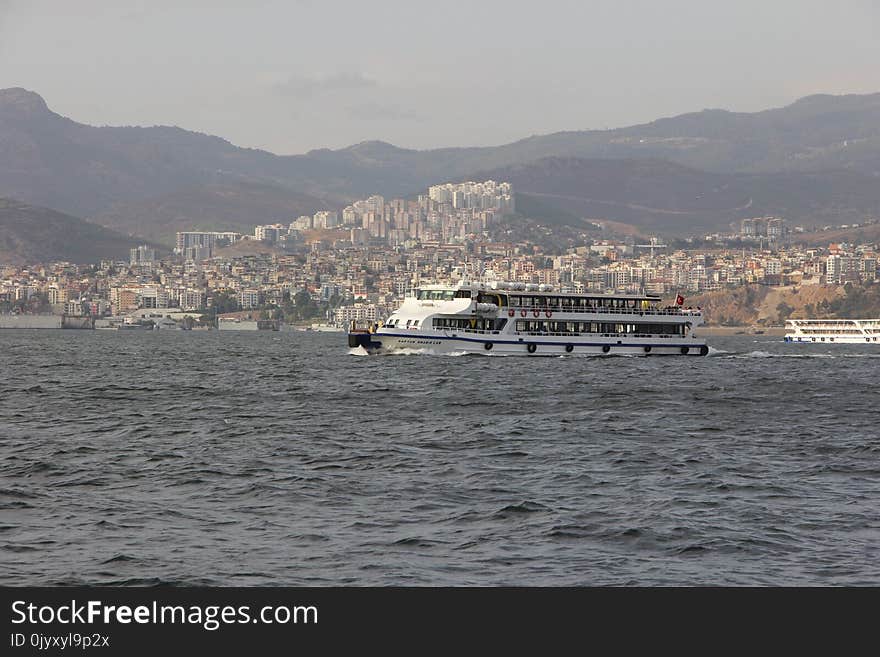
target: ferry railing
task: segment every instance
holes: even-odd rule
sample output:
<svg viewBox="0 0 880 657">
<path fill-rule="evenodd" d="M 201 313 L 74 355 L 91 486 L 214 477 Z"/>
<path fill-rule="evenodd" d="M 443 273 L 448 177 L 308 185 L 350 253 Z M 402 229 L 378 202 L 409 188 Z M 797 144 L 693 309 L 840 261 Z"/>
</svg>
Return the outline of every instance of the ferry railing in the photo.
<svg viewBox="0 0 880 657">
<path fill-rule="evenodd" d="M 623 337 L 634 338 L 681 338 L 683 334 L 663 334 L 641 333 L 610 333 L 588 332 L 547 332 L 513 331 L 512 335 L 571 337 L 589 336 L 598 337 L 612 337 L 619 338 Z M 480 334 L 487 334 L 496 335 L 500 334 L 500 330 L 494 330 L 463 328 L 436 327 L 432 330 L 442 331 L 455 334 L 459 333 Z"/>
<path fill-rule="evenodd" d="M 549 311 L 553 313 L 607 314 L 635 315 L 640 316 L 702 316 L 702 309 L 663 309 L 651 308 L 647 309 L 633 308 L 593 307 L 571 306 L 509 306 L 520 315 L 522 311 L 526 311 L 527 315 L 532 314 L 537 310 L 540 316 Z"/>
<path fill-rule="evenodd" d="M 638 333 L 600 333 L 584 332 L 570 333 L 548 332 L 514 332 L 514 335 L 543 336 L 568 337 L 578 337 L 582 336 L 587 337 L 624 338 L 652 338 L 665 339 L 682 338 L 682 334 L 660 334 Z"/>
</svg>

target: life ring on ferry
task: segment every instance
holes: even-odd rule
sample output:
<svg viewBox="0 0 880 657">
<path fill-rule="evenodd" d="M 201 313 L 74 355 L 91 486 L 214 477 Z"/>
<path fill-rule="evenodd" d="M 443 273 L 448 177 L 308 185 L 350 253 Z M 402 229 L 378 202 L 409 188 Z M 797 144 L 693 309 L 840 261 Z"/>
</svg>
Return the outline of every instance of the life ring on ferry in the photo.
<svg viewBox="0 0 880 657">
<path fill-rule="evenodd" d="M 511 317 L 513 317 L 515 314 L 515 310 L 511 309 L 508 312 L 508 316 Z"/>
<path fill-rule="evenodd" d="M 545 311 L 545 316 L 548 318 L 552 317 L 552 311 L 550 311 L 549 309 Z"/>
<path fill-rule="evenodd" d="M 529 353 L 535 353 L 538 346 L 534 343 L 528 343 L 527 345 L 527 349 Z"/>
<path fill-rule="evenodd" d="M 602 346 L 602 351 L 603 353 L 607 353 L 609 352 L 611 348 L 609 344 L 608 346 L 607 344 Z"/>
<path fill-rule="evenodd" d="M 493 343 L 491 342 L 487 342 L 485 343 L 484 344 L 484 348 L 487 352 L 488 351 L 492 350 L 493 346 Z"/>
<path fill-rule="evenodd" d="M 574 347 L 572 344 L 567 344 L 565 347 L 565 351 L 569 353 L 570 353 L 573 351 Z"/>
<path fill-rule="evenodd" d="M 522 317 L 526 317 L 527 313 L 528 312 L 524 309 L 523 308 L 520 312 L 520 313 Z"/>
<path fill-rule="evenodd" d="M 540 314 L 540 311 L 536 309 L 533 312 L 533 316 L 537 318 Z"/>
<path fill-rule="evenodd" d="M 681 347 L 680 351 L 682 355 L 687 355 L 689 352 L 689 347 L 685 346 Z"/>
</svg>

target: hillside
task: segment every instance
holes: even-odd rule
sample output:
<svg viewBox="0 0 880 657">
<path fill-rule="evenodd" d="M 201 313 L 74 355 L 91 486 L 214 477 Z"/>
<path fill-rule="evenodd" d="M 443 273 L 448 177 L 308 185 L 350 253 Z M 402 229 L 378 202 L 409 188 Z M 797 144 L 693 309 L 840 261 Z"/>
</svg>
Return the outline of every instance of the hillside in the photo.
<svg viewBox="0 0 880 657">
<path fill-rule="evenodd" d="M 835 229 L 818 231 L 794 235 L 793 239 L 796 243 L 808 246 L 827 246 L 832 243 L 841 243 L 858 244 L 880 242 L 880 222 L 843 229 L 839 228 Z"/>
<path fill-rule="evenodd" d="M 14 200 L 0 198 L 0 265 L 15 265 L 59 261 L 67 261 L 77 263 L 93 263 L 103 259 L 128 259 L 128 250 L 141 243 L 113 231 L 49 209 L 31 206 Z"/>
<path fill-rule="evenodd" d="M 649 231 L 682 234 L 703 230 L 727 229 L 730 223 L 748 217 L 768 214 L 788 217 L 812 224 L 828 221 L 863 221 L 866 216 L 880 216 L 880 185 L 877 178 L 854 172 L 747 174 L 709 173 L 661 160 L 601 160 L 577 158 L 546 158 L 536 162 L 481 172 L 474 177 L 511 181 L 518 194 L 573 216 L 595 219 L 608 219 L 638 226 Z"/>
<path fill-rule="evenodd" d="M 811 96 L 784 107 L 750 114 L 707 110 L 614 130 L 565 132 L 533 137 L 498 147 L 409 150 L 381 142 L 365 142 L 339 150 L 316 150 L 302 155 L 280 156 L 260 150 L 240 148 L 220 138 L 172 127 L 95 127 L 79 123 L 51 111 L 39 94 L 18 88 L 0 90 L 0 195 L 99 221 L 121 230 L 161 236 L 201 221 L 207 216 L 198 206 L 205 196 L 216 197 L 214 190 L 239 185 L 261 185 L 277 198 L 266 204 L 248 191 L 235 201 L 236 211 L 222 219 L 229 225 L 245 221 L 251 212 L 262 218 L 274 214 L 268 208 L 337 206 L 375 192 L 387 196 L 418 194 L 430 184 L 472 177 L 479 172 L 502 171 L 552 157 L 563 163 L 591 159 L 590 175 L 607 182 L 615 192 L 607 197 L 593 195 L 585 207 L 582 199 L 551 209 L 625 222 L 645 222 L 653 230 L 669 212 L 711 213 L 702 223 L 715 225 L 745 198 L 793 213 L 807 208 L 816 216 L 868 205 L 862 195 L 864 180 L 880 176 L 880 94 L 857 96 Z M 696 204 L 698 192 L 685 204 L 688 194 L 705 188 L 711 176 L 734 173 L 753 176 Z M 842 183 L 857 188 L 855 203 L 839 190 Z M 556 189 L 536 189 L 536 193 L 569 195 L 570 186 Z M 632 184 L 651 193 L 630 195 L 618 193 Z M 152 210 L 171 204 L 174 211 L 158 213 L 154 227 Z M 570 181 L 583 173 L 580 165 L 565 175 Z M 819 189 L 808 202 L 800 198 L 804 190 Z M 276 200 L 284 193 L 293 195 L 286 202 Z M 645 162 L 633 173 L 635 161 Z"/>
<path fill-rule="evenodd" d="M 685 304 L 703 308 L 707 324 L 732 326 L 771 325 L 780 325 L 788 318 L 800 319 L 809 318 L 823 319 L 830 318 L 869 318 L 880 317 L 880 285 L 862 286 L 834 286 L 816 284 L 787 287 L 745 286 L 729 290 L 712 291 L 699 295 L 687 296 Z"/>
<path fill-rule="evenodd" d="M 184 188 L 160 197 L 128 202 L 117 202 L 107 210 L 91 218 L 91 221 L 173 246 L 176 232 L 180 230 L 202 230 L 235 231 L 252 234 L 254 225 L 281 222 L 287 224 L 294 218 L 303 214 L 311 214 L 326 207 L 325 203 L 314 197 L 274 185 L 254 183 L 233 182 L 224 184 L 208 184 Z"/>
</svg>

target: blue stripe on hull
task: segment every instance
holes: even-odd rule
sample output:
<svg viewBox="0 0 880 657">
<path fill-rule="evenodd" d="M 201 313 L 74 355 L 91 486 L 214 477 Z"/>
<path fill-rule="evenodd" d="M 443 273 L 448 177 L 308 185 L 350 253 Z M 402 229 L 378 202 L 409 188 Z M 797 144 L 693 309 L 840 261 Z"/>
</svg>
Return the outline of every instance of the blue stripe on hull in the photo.
<svg viewBox="0 0 880 657">
<path fill-rule="evenodd" d="M 706 344 L 702 342 L 684 344 L 654 343 L 624 343 L 598 342 L 548 342 L 525 338 L 521 340 L 504 340 L 492 338 L 476 338 L 433 335 L 396 334 L 376 332 L 375 337 L 383 337 L 407 339 L 455 340 L 483 344 L 490 342 L 494 344 L 500 344 L 525 345 L 529 344 L 564 347 L 568 344 L 578 347 L 601 347 L 607 345 L 611 347 L 637 347 L 642 348 L 646 346 L 656 347 L 679 348 L 685 347 L 698 348 Z"/>
</svg>

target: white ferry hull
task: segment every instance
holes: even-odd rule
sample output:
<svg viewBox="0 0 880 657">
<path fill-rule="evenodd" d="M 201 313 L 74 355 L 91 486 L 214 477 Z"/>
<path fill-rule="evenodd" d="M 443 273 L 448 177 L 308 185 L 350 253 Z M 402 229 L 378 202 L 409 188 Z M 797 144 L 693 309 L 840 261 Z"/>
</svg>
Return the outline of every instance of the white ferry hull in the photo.
<svg viewBox="0 0 880 657">
<path fill-rule="evenodd" d="M 869 344 L 880 346 L 880 319 L 832 319 L 820 320 L 807 319 L 803 320 L 787 320 L 786 325 L 787 331 L 783 340 L 788 343 L 805 344 Z"/>
<path fill-rule="evenodd" d="M 594 339 L 573 337 L 569 340 L 554 340 L 544 336 L 537 336 L 521 339 L 515 336 L 467 337 L 421 332 L 392 334 L 384 332 L 380 331 L 372 334 L 350 334 L 361 336 L 358 346 L 362 347 L 370 353 L 404 353 L 412 351 L 424 351 L 432 353 L 455 353 L 493 355 L 538 356 L 587 355 L 625 355 L 630 356 L 663 355 L 708 355 L 708 347 L 704 341 L 695 337 L 670 339 L 660 342 L 656 339 L 634 338 Z"/>
<path fill-rule="evenodd" d="M 834 336 L 830 335 L 826 336 L 814 336 L 808 337 L 790 334 L 786 334 L 784 338 L 785 342 L 800 344 L 872 344 L 876 346 L 880 346 L 880 338 L 868 336 Z"/>
</svg>

